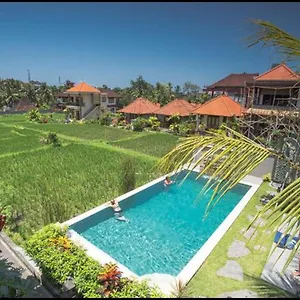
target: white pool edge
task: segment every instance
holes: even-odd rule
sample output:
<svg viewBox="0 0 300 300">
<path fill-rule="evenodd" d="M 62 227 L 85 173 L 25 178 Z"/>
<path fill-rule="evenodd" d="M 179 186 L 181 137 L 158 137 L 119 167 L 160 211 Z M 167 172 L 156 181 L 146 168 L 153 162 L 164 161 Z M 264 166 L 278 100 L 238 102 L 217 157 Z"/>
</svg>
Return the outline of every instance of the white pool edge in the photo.
<svg viewBox="0 0 300 300">
<path fill-rule="evenodd" d="M 261 178 L 256 177 L 248 175 L 238 183 L 245 184 L 252 187 L 248 191 L 235 207 L 205 243 L 193 257 L 184 267 L 176 277 L 172 276 L 175 280 L 181 280 L 183 284 L 187 284 L 196 273 L 221 239 L 243 210 L 257 190 L 263 181 Z M 97 261 L 102 264 L 112 262 L 116 264 L 122 272 L 124 276 L 140 280 L 146 275 L 139 276 L 117 261 L 101 249 L 97 247 L 73 230 L 69 228 L 68 232 L 70 239 L 75 243 L 83 247 L 88 255 Z M 176 171 L 158 178 L 138 188 L 116 198 L 119 202 L 124 200 L 135 194 L 136 194 L 164 180 L 167 175 L 171 176 L 182 171 L 183 169 Z M 70 226 L 108 207 L 106 203 L 105 203 L 73 218 L 63 223 L 62 225 Z M 174 290 L 174 286 L 170 287 L 170 275 L 164 274 L 169 281 L 164 284 L 158 284 L 162 292 L 168 295 L 170 294 L 170 290 Z M 199 172 L 197 167 L 194 171 Z"/>
</svg>

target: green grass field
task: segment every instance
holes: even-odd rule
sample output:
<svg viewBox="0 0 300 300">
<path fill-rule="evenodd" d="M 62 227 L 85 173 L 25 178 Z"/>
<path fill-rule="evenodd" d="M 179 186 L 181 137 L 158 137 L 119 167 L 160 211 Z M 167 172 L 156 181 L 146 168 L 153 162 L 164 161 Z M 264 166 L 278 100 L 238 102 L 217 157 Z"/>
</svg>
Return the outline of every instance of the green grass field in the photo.
<svg viewBox="0 0 300 300">
<path fill-rule="evenodd" d="M 174 148 L 178 141 L 178 137 L 176 136 L 164 133 L 149 133 L 145 135 L 138 138 L 130 139 L 122 141 L 113 142 L 112 145 L 127 149 L 129 149 L 153 156 L 162 157 Z"/>
</svg>

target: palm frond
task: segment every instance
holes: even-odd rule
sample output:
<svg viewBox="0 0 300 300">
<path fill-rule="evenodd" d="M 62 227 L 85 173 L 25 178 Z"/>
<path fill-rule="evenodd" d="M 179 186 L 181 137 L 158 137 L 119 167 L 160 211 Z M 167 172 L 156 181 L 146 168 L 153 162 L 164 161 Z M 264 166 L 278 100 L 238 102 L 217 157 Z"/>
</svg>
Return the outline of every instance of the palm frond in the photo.
<svg viewBox="0 0 300 300">
<path fill-rule="evenodd" d="M 248 48 L 261 43 L 264 46 L 272 46 L 280 52 L 286 56 L 288 60 L 292 60 L 299 61 L 300 51 L 300 39 L 291 35 L 270 22 L 261 20 L 253 20 L 252 23 L 255 26 L 254 31 L 256 31 L 247 38 L 248 44 Z"/>
<path fill-rule="evenodd" d="M 272 153 L 269 150 L 263 147 L 242 135 L 223 125 L 223 128 L 232 135 L 230 137 L 219 133 L 213 133 L 209 135 L 192 137 L 187 138 L 180 143 L 170 152 L 157 162 L 157 166 L 160 171 L 164 172 L 179 171 L 186 167 L 188 171 L 182 182 L 190 175 L 192 171 L 200 167 L 200 172 L 197 178 L 209 173 L 210 177 L 199 196 L 213 188 L 214 192 L 206 208 L 206 215 L 225 193 L 234 186 Z M 197 152 L 200 157 L 196 157 Z M 207 163 L 208 158 L 210 161 Z"/>
</svg>

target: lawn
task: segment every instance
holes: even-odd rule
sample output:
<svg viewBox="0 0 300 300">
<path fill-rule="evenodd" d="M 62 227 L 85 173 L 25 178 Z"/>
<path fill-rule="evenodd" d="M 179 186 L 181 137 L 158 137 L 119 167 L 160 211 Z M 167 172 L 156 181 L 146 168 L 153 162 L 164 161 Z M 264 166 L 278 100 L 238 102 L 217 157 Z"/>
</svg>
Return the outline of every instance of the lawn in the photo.
<svg viewBox="0 0 300 300">
<path fill-rule="evenodd" d="M 259 233 L 255 240 L 254 240 L 245 245 L 252 251 L 247 256 L 235 259 L 241 266 L 245 274 L 250 275 L 241 282 L 233 279 L 216 276 L 216 272 L 226 264 L 226 261 L 233 259 L 227 257 L 227 251 L 234 240 L 248 242 L 241 234 L 240 231 L 249 225 L 248 215 L 254 216 L 257 212 L 255 205 L 259 205 L 259 200 L 261 196 L 268 191 L 272 190 L 268 183 L 263 183 L 244 209 L 241 214 L 219 242 L 203 265 L 193 278 L 188 285 L 187 290 L 188 294 L 192 296 L 202 295 L 208 297 L 215 297 L 220 294 L 227 292 L 248 289 L 257 292 L 258 287 L 254 284 L 258 281 L 253 278 L 259 278 L 261 274 L 271 247 L 273 239 L 273 235 L 269 236 L 267 234 L 262 232 L 263 228 L 259 228 L 259 232 L 263 233 L 260 237 Z M 268 249 L 265 251 L 252 249 L 254 245 L 263 245 Z M 264 242 L 259 239 L 262 237 Z"/>
<path fill-rule="evenodd" d="M 148 134 L 140 137 L 123 141 L 119 141 L 111 143 L 112 145 L 127 149 L 129 149 L 140 152 L 145 154 L 154 156 L 158 157 L 162 157 L 174 148 L 179 139 L 177 136 L 165 133 L 148 133 Z"/>
</svg>

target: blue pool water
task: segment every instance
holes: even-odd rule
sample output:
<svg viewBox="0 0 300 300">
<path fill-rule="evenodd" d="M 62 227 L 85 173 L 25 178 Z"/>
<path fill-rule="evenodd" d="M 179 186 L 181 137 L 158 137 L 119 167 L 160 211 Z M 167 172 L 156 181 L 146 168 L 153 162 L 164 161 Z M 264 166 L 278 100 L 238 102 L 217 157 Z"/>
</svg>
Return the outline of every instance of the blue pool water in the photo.
<svg viewBox="0 0 300 300">
<path fill-rule="evenodd" d="M 124 212 L 124 216 L 129 219 L 130 223 L 121 222 L 115 219 L 111 208 L 105 209 L 71 226 L 71 228 L 99 248 L 124 265 L 139 276 L 152 273 L 165 273 L 176 276 L 208 239 L 248 191 L 250 186 L 239 184 L 229 191 L 213 209 L 207 218 L 203 220 L 206 205 L 212 194 L 212 190 L 201 197 L 200 201 L 195 204 L 195 199 L 207 181 L 205 178 L 195 179 L 197 174 L 193 172 L 179 188 L 177 184 L 184 175 L 183 171 L 172 186 L 165 188 L 161 182 L 120 202 L 120 206 Z"/>
</svg>

